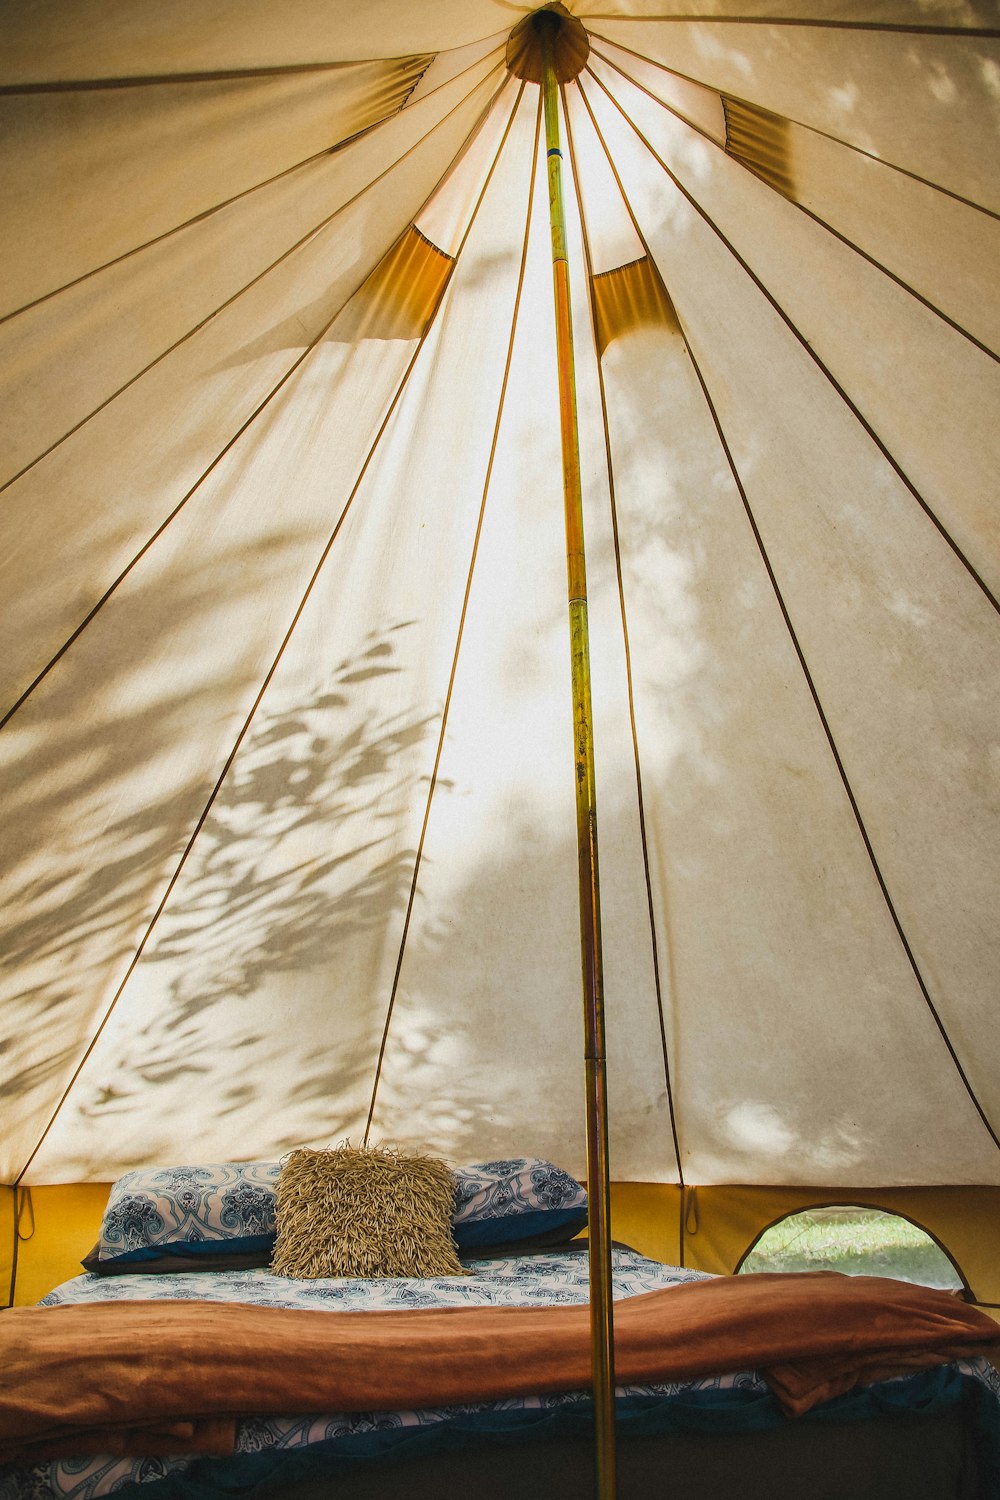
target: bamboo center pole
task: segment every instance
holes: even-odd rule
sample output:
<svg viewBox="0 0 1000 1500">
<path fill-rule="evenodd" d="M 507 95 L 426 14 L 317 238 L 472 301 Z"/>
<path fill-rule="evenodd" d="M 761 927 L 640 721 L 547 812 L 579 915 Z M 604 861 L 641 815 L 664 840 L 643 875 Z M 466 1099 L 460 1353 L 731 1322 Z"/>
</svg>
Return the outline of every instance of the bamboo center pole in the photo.
<svg viewBox="0 0 1000 1500">
<path fill-rule="evenodd" d="M 595 769 L 593 739 L 586 571 L 572 323 L 562 184 L 558 86 L 553 55 L 559 17 L 543 10 L 533 19 L 542 48 L 543 90 L 552 247 L 566 536 L 575 754 L 575 771 L 584 1022 L 590 1254 L 590 1302 L 598 1500 L 614 1500 L 616 1489 L 613 1320 L 606 1067 Z"/>
</svg>

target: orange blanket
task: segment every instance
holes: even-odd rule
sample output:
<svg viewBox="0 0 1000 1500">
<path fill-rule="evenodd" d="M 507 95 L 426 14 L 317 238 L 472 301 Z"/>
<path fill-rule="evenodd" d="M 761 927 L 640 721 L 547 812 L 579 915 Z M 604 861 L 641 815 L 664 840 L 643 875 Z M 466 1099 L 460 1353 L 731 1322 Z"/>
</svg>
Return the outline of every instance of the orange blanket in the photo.
<svg viewBox="0 0 1000 1500">
<path fill-rule="evenodd" d="M 146 1301 L 11 1309 L 0 1318 L 0 1460 L 24 1462 L 71 1453 L 231 1452 L 234 1420 L 238 1414 L 408 1409 L 587 1388 L 590 1382 L 589 1310 L 585 1307 L 475 1308 L 399 1311 L 300 1311 L 198 1301 Z M 996 1324 L 952 1295 L 888 1280 L 817 1274 L 725 1277 L 656 1291 L 615 1303 L 616 1378 L 619 1384 L 643 1384 L 760 1367 L 783 1405 L 793 1415 L 858 1384 L 985 1351 L 999 1342 Z"/>
</svg>

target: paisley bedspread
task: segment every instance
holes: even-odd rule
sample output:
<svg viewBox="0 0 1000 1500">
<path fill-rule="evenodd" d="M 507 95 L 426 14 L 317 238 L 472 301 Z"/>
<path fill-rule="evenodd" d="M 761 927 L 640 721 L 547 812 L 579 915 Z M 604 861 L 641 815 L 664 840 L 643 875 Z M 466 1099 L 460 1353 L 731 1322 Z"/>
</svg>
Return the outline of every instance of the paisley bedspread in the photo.
<svg viewBox="0 0 1000 1500">
<path fill-rule="evenodd" d="M 79 1277 L 43 1299 L 47 1308 L 114 1302 L 148 1304 L 151 1297 L 182 1301 L 189 1309 L 199 1302 L 234 1304 L 233 1313 L 241 1318 L 250 1308 L 343 1311 L 380 1308 L 392 1315 L 403 1309 L 564 1309 L 563 1328 L 581 1320 L 571 1311 L 587 1301 L 587 1266 L 584 1252 L 476 1262 L 467 1277 L 432 1281 L 291 1283 L 262 1271 L 121 1278 Z M 340 1437 L 351 1441 L 367 1431 L 420 1427 L 499 1410 L 530 1413 L 581 1398 L 580 1379 L 568 1389 L 549 1389 L 549 1394 L 486 1391 L 459 1405 L 415 1402 L 411 1410 L 371 1410 L 380 1403 L 367 1400 L 368 1411 L 323 1412 L 315 1404 L 310 1415 L 241 1417 L 228 1451 L 249 1452 L 264 1448 L 290 1448 Z M 0 1497 L 55 1495 L 77 1500 L 106 1493 L 123 1482 L 154 1480 L 191 1462 L 190 1456 L 115 1457 L 109 1452 L 56 1460 L 0 1475 Z M 714 1278 L 660 1265 L 626 1249 L 614 1250 L 615 1299 L 640 1300 L 622 1311 L 621 1323 L 642 1331 L 639 1309 L 669 1304 L 670 1315 L 693 1297 L 719 1301 L 736 1282 L 725 1277 L 713 1288 L 698 1287 Z M 661 1378 L 643 1378 L 620 1390 L 623 1398 L 740 1387 L 765 1392 L 765 1383 L 757 1371 L 736 1372 L 722 1354 L 709 1375 L 667 1361 Z M 938 1359 L 975 1352 L 976 1341 L 986 1343 L 973 1311 L 946 1300 L 921 1313 L 920 1343 L 937 1336 L 932 1325 L 942 1311 L 947 1321 L 952 1306 L 959 1315 L 954 1329 L 940 1331 Z M 912 1365 L 899 1362 L 907 1340 L 899 1329 L 892 1354 L 874 1374 L 893 1374 Z M 788 1295 L 799 1298 L 807 1278 L 739 1278 L 739 1282 L 796 1280 Z M 986 1383 L 993 1377 L 984 1360 L 967 1367 Z M 903 1304 L 924 1294 L 902 1288 L 889 1296 Z M 767 1351 L 770 1362 L 783 1346 L 779 1341 Z M 677 1299 L 670 1288 L 688 1289 Z M 791 1371 L 799 1379 L 802 1362 Z M 793 1357 L 803 1348 L 788 1346 Z"/>
</svg>

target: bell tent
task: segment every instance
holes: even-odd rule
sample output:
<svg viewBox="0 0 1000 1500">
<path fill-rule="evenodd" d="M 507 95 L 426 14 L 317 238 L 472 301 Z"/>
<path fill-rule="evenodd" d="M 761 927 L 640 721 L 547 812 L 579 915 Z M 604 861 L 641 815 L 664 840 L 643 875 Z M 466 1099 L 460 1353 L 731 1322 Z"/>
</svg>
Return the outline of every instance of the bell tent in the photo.
<svg viewBox="0 0 1000 1500">
<path fill-rule="evenodd" d="M 27 1302 L 73 1271 L 114 1177 L 143 1164 L 279 1157 L 293 1146 L 369 1138 L 425 1147 L 455 1162 L 534 1153 L 585 1175 L 573 726 L 546 148 L 525 7 L 497 0 L 245 1 L 7 0 L 3 7 L 3 683 L 3 1285 Z M 943 1243 L 980 1301 L 1000 1303 L 1000 1267 L 989 1251 L 1000 1216 L 1000 779 L 999 454 L 1000 26 L 990 0 L 598 0 L 556 6 L 566 218 L 587 552 L 615 1233 L 666 1260 L 731 1271 L 764 1225 L 808 1203 L 873 1203 L 913 1217 Z"/>
</svg>

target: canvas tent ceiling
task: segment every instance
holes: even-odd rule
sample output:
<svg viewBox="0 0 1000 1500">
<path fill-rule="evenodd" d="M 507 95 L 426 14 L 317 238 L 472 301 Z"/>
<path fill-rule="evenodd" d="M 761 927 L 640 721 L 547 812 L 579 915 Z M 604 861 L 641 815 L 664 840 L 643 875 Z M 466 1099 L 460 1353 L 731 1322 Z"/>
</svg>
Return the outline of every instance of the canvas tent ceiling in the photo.
<svg viewBox="0 0 1000 1500">
<path fill-rule="evenodd" d="M 3 590 L 4 1181 L 99 1181 L 142 1162 L 262 1155 L 372 1132 L 465 1158 L 528 1150 L 582 1168 L 578 934 L 559 450 L 544 172 L 537 170 L 537 90 L 506 73 L 507 34 L 528 9 L 486 0 L 133 4 L 6 0 L 4 29 Z M 590 574 L 614 1177 L 656 1183 L 1000 1184 L 998 574 L 1000 55 L 995 7 L 961 0 L 751 0 L 732 12 L 652 0 L 572 3 L 592 42 L 588 67 L 567 90 L 572 257 Z"/>
</svg>

